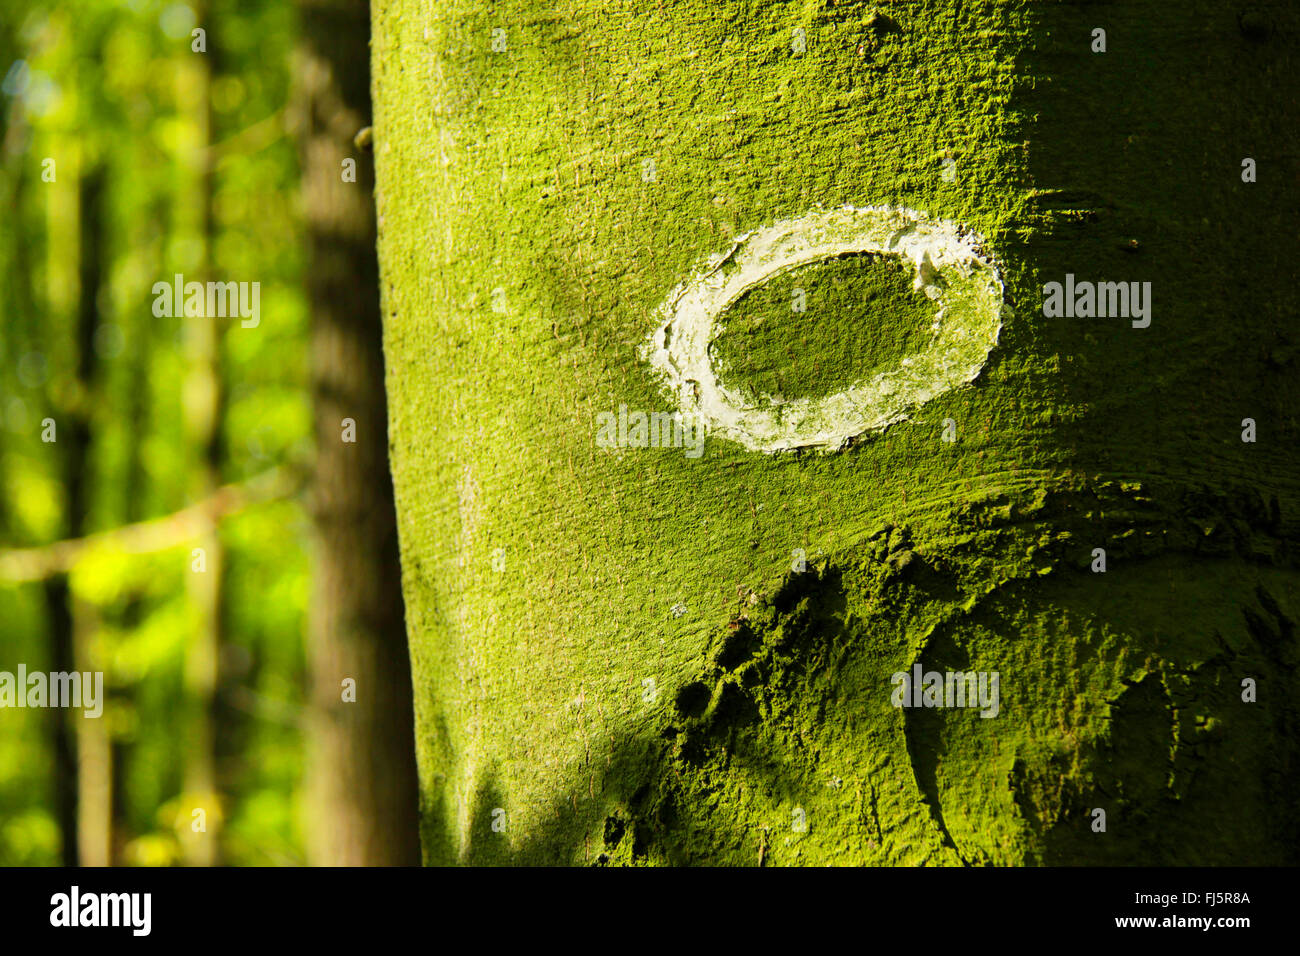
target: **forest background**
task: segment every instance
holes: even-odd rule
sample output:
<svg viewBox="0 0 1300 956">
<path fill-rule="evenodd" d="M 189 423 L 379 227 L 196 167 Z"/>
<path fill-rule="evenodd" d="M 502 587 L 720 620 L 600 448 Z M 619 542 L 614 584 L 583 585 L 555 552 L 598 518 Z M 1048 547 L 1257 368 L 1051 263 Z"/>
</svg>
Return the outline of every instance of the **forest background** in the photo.
<svg viewBox="0 0 1300 956">
<path fill-rule="evenodd" d="M 380 351 L 369 155 L 356 135 L 368 122 L 367 5 L 159 0 L 0 1 L 0 208 L 0 534 L 0 669 L 103 671 L 106 702 L 98 721 L 73 710 L 7 709 L 0 713 L 0 865 L 170 865 L 418 862 L 409 692 L 384 430 L 382 383 L 372 379 Z M 192 315 L 157 307 L 154 284 L 183 280 L 258 283 L 260 320 Z M 364 659 L 372 640 L 387 640 L 386 662 L 402 672 L 395 686 L 377 687 Z M 368 483 L 350 502 L 336 488 Z"/>
</svg>

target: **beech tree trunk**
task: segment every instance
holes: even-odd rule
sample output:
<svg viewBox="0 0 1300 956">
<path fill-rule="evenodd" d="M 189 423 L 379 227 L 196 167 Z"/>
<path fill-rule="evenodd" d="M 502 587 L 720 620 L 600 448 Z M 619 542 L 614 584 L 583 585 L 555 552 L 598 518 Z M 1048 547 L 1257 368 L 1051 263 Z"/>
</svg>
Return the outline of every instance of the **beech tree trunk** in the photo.
<svg viewBox="0 0 1300 956">
<path fill-rule="evenodd" d="M 1244 14 L 1220 3 L 867 2 L 626 4 L 378 0 L 373 7 L 375 142 L 391 443 L 414 683 L 425 861 L 438 863 L 985 864 L 1296 864 L 1300 840 L 1290 807 L 1297 798 L 1297 535 L 1300 503 L 1295 306 L 1297 132 L 1295 99 L 1280 94 L 1297 70 L 1298 8 L 1267 2 Z M 1005 285 L 997 340 L 967 386 L 946 389 L 836 450 L 753 451 L 712 423 L 702 456 L 640 440 L 633 426 L 602 442 L 600 415 L 682 411 L 693 397 L 663 388 L 645 351 L 698 269 L 726 279 L 752 247 L 746 233 L 848 206 L 905 208 L 971 229 Z M 795 416 L 798 404 L 890 370 L 932 336 L 926 295 L 947 296 L 942 264 L 917 267 L 918 290 L 887 277 L 888 251 L 789 267 L 721 312 L 708 360 L 758 409 Z M 922 672 L 1000 675 L 997 716 L 969 707 L 895 706 L 896 676 Z M 1150 283 L 1149 316 L 1045 316 L 1044 285 L 1072 282 Z"/>
<path fill-rule="evenodd" d="M 419 864 L 412 705 L 391 482 L 387 464 L 387 427 L 377 271 L 371 157 L 352 141 L 369 122 L 368 9 L 365 0 L 302 0 L 302 46 L 297 67 L 303 198 L 309 236 L 308 294 L 312 312 L 311 350 L 317 455 L 311 506 L 315 525 L 314 590 L 309 627 L 309 656 L 313 686 L 310 783 L 313 817 L 308 836 L 309 861 L 320 866 Z"/>
</svg>

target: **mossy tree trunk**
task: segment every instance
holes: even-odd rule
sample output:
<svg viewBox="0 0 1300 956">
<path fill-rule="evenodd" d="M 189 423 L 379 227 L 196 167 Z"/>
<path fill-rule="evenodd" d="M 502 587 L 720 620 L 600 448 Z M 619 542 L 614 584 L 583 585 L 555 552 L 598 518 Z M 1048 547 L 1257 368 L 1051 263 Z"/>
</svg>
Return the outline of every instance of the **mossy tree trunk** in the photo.
<svg viewBox="0 0 1300 956">
<path fill-rule="evenodd" d="M 391 438 L 415 690 L 425 856 L 430 862 L 698 862 L 742 864 L 1296 863 L 1297 824 L 1272 809 L 1297 797 L 1295 551 L 1300 501 L 1294 289 L 1296 106 L 1277 92 L 1298 69 L 1296 8 L 1265 4 L 1245 17 L 1219 3 L 1108 5 L 1048 2 L 540 4 L 379 0 L 373 10 L 375 131 Z M 1006 284 L 1000 334 L 974 382 L 916 405 L 905 419 L 835 452 L 763 453 L 712 434 L 698 459 L 675 447 L 600 447 L 601 413 L 675 410 L 643 355 L 663 303 L 700 263 L 751 230 L 844 206 L 905 206 L 977 231 Z M 916 299 L 893 291 L 870 256 L 853 267 L 777 274 L 778 294 L 725 321 L 725 371 L 756 401 L 780 403 L 873 375 L 916 346 Z M 1001 706 L 992 720 L 969 708 L 895 708 L 891 676 L 923 671 L 999 673 Z M 1045 317 L 1043 286 L 1066 278 L 1150 283 L 1150 319 Z M 1258 182 L 1243 182 L 1243 158 L 1257 160 Z"/>
</svg>

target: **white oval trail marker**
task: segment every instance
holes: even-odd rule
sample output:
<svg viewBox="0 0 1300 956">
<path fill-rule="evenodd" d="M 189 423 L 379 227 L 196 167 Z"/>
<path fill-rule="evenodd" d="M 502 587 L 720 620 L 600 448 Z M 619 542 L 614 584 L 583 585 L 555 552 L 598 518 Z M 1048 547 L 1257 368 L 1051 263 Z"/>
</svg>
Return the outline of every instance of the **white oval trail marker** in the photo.
<svg viewBox="0 0 1300 956">
<path fill-rule="evenodd" d="M 972 381 L 982 368 L 1002 326 L 1003 285 L 994 261 L 980 251 L 983 239 L 955 222 L 934 219 L 912 209 L 889 207 L 843 208 L 779 222 L 740 236 L 729 251 L 712 256 L 670 294 L 659 310 L 660 320 L 641 353 L 660 374 L 683 415 L 752 450 L 770 453 L 801 448 L 837 450 L 852 438 L 906 419 L 908 411 L 951 389 Z M 921 351 L 904 358 L 899 364 L 826 397 L 787 400 L 762 394 L 756 403 L 721 381 L 710 357 L 711 342 L 721 331 L 720 316 L 746 292 L 782 273 L 824 260 L 857 252 L 899 256 L 912 264 L 915 287 L 936 303 L 931 339 Z"/>
</svg>

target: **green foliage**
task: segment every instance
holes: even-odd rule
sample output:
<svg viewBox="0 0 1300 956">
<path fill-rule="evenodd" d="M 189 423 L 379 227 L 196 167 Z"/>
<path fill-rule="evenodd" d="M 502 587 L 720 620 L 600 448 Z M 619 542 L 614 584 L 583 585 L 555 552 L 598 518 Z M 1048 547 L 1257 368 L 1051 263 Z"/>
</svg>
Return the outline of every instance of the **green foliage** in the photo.
<svg viewBox="0 0 1300 956">
<path fill-rule="evenodd" d="M 222 482 L 239 482 L 281 463 L 303 460 L 310 446 L 300 220 L 296 211 L 297 157 L 285 123 L 296 15 L 292 4 L 213 3 L 203 25 L 184 2 L 72 0 L 35 5 L 6 1 L 0 9 L 0 76 L 10 76 L 0 103 L 5 123 L 0 194 L 11 222 L 0 234 L 0 298 L 7 306 L 0 337 L 0 548 L 39 547 L 66 536 L 60 443 L 42 443 L 39 422 L 88 401 L 91 427 L 87 530 L 100 532 L 165 516 L 194 503 L 194 461 L 187 452 L 185 382 L 193 344 L 183 337 L 183 318 L 154 316 L 152 285 L 181 273 L 196 279 L 202 252 L 201 168 L 210 162 L 214 171 L 212 272 L 216 278 L 261 283 L 262 322 L 255 330 L 229 325 L 222 359 L 228 395 L 224 416 Z M 299 502 L 256 506 L 228 521 L 227 645 L 220 665 L 218 761 L 227 862 L 267 864 L 302 859 L 299 785 L 303 744 L 298 713 L 302 705 L 307 519 Z M 190 822 L 182 771 L 196 743 L 185 736 L 185 654 L 195 632 L 187 586 L 193 541 L 182 538 L 140 554 L 112 539 L 82 551 L 70 576 L 74 598 L 94 625 L 86 651 L 105 671 L 105 716 L 115 764 L 114 842 L 121 863 L 176 863 Z M 50 712 L 0 712 L 0 863 L 57 863 L 60 837 L 51 810 Z M 103 274 L 95 347 L 99 369 L 92 396 L 74 389 L 78 184 L 95 167 L 105 171 Z M 45 664 L 48 627 L 40 583 L 0 582 L 0 670 Z M 203 56 L 214 68 L 211 130 L 198 95 Z M 191 51 L 191 29 L 206 28 L 208 54 Z M 42 181 L 44 158 L 55 160 L 55 182 Z"/>
</svg>

